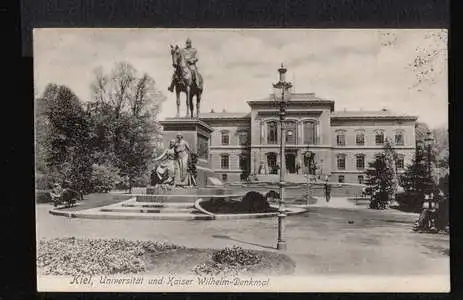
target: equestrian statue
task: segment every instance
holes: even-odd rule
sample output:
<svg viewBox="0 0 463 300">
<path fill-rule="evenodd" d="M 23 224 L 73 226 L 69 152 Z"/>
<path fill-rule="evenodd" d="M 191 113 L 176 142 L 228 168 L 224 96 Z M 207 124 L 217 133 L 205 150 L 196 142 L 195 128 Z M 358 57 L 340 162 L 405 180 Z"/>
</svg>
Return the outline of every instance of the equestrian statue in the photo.
<svg viewBox="0 0 463 300">
<path fill-rule="evenodd" d="M 196 96 L 196 119 L 199 118 L 201 95 L 203 91 L 203 79 L 196 66 L 198 60 L 197 51 L 193 46 L 189 37 L 186 41 L 186 46 L 182 49 L 177 45 L 174 47 L 170 44 L 170 51 L 172 59 L 172 65 L 174 69 L 174 75 L 173 73 L 171 84 L 168 89 L 172 93 L 175 87 L 176 96 L 177 112 L 176 117 L 180 117 L 180 93 L 182 92 L 186 94 L 186 117 L 194 118 L 194 114 L 193 97 Z"/>
</svg>

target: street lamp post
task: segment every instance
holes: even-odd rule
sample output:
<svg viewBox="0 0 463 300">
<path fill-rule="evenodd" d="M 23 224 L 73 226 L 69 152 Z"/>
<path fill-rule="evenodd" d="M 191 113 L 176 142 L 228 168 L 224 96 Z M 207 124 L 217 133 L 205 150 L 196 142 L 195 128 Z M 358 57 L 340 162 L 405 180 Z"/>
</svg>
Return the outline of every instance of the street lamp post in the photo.
<svg viewBox="0 0 463 300">
<path fill-rule="evenodd" d="M 278 70 L 279 74 L 279 82 L 273 84 L 274 92 L 274 99 L 279 106 L 280 133 L 280 169 L 279 192 L 280 192 L 278 220 L 278 231 L 277 250 L 286 250 L 287 246 L 284 236 L 284 223 L 286 216 L 284 205 L 285 182 L 284 182 L 286 170 L 285 161 L 285 126 L 284 122 L 286 113 L 287 102 L 290 101 L 292 84 L 290 82 L 286 82 L 285 77 L 287 70 L 282 63 L 281 66 Z"/>
</svg>

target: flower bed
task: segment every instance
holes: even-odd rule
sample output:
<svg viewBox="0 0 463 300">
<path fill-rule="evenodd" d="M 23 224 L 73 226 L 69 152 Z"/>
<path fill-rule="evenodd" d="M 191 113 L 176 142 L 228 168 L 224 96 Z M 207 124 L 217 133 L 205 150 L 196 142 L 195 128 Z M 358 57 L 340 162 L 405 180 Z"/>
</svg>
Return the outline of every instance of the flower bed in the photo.
<svg viewBox="0 0 463 300">
<path fill-rule="evenodd" d="M 293 273 L 295 268 L 294 262 L 288 257 L 282 254 L 264 251 L 259 251 L 244 249 L 238 246 L 234 246 L 219 250 L 214 250 L 211 259 L 201 264 L 199 264 L 193 269 L 194 273 L 201 276 L 212 275 L 234 276 L 242 274 L 288 275 Z"/>
<path fill-rule="evenodd" d="M 164 252 L 174 249 L 183 248 L 175 245 L 163 242 L 141 241 L 129 241 L 121 239 L 110 239 L 106 240 L 100 239 L 93 240 L 70 238 L 62 238 L 44 241 L 40 241 L 38 245 L 37 266 L 43 275 L 80 275 L 115 274 L 122 273 L 122 274 L 143 272 L 147 270 L 147 262 L 149 264 L 150 254 Z"/>
</svg>

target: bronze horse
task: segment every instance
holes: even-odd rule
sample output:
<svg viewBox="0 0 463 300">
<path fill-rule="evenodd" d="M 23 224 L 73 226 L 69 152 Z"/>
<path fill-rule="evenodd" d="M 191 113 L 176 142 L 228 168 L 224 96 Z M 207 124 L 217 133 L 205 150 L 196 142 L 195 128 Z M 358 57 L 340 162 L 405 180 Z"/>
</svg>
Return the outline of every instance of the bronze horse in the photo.
<svg viewBox="0 0 463 300">
<path fill-rule="evenodd" d="M 180 111 L 180 92 L 184 92 L 186 95 L 186 117 L 194 118 L 194 114 L 193 97 L 196 96 L 196 118 L 199 118 L 200 105 L 201 97 L 203 90 L 203 80 L 201 75 L 197 72 L 192 72 L 188 66 L 186 61 L 183 55 L 181 50 L 177 44 L 174 48 L 171 44 L 170 49 L 171 47 L 172 64 L 174 68 L 174 77 L 176 97 L 177 111 L 177 117 L 179 117 Z M 198 78 L 194 78 L 194 73 L 197 73 Z"/>
</svg>

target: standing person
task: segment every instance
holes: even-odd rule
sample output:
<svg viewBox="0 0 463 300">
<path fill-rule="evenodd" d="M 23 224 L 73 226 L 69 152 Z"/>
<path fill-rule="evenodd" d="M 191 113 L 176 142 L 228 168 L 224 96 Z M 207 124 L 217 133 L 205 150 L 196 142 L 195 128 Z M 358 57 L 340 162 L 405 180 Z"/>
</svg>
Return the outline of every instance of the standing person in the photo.
<svg viewBox="0 0 463 300">
<path fill-rule="evenodd" d="M 188 165 L 188 160 L 190 149 L 189 144 L 183 139 L 183 135 L 179 132 L 177 135 L 177 140 L 175 144 L 175 150 L 179 175 L 179 178 L 180 182 L 184 182 L 185 178 L 186 180 Z"/>
<path fill-rule="evenodd" d="M 326 202 L 329 202 L 331 197 L 331 187 L 328 183 L 328 181 L 326 178 L 325 185 L 325 194 Z"/>
</svg>

